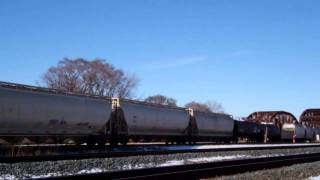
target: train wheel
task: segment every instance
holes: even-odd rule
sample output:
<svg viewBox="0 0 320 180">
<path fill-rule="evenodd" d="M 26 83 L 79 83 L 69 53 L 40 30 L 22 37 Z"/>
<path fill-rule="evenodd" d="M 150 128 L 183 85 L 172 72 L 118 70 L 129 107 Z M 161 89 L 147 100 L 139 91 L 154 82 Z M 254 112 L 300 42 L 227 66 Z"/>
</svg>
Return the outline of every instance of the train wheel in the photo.
<svg viewBox="0 0 320 180">
<path fill-rule="evenodd" d="M 109 141 L 110 146 L 114 147 L 112 146 L 117 146 L 119 141 L 119 138 L 117 137 L 111 137 L 109 140 Z"/>
<path fill-rule="evenodd" d="M 72 145 L 70 144 L 75 144 L 75 141 L 73 139 L 69 138 L 66 139 L 62 142 L 65 144 Z"/>
<path fill-rule="evenodd" d="M 86 142 L 87 146 L 92 147 L 94 146 L 96 142 L 95 141 L 94 137 L 90 136 L 88 138 L 87 136 Z"/>
<path fill-rule="evenodd" d="M 36 143 L 28 138 L 24 138 L 18 143 L 20 144 L 27 145 L 34 144 Z"/>
<path fill-rule="evenodd" d="M 120 143 L 123 145 L 127 145 L 128 141 L 129 140 L 125 137 L 123 137 L 122 139 L 121 137 Z"/>
<path fill-rule="evenodd" d="M 104 147 L 106 143 L 106 139 L 104 138 L 99 138 L 97 141 L 98 145 L 102 147 L 103 145 Z"/>
<path fill-rule="evenodd" d="M 46 138 L 44 141 L 45 144 L 54 144 L 55 142 L 56 141 L 52 138 Z"/>
<path fill-rule="evenodd" d="M 86 143 L 88 147 L 93 147 L 95 144 L 95 142 L 93 141 L 87 141 Z"/>
<path fill-rule="evenodd" d="M 9 143 L 4 139 L 0 138 L 0 145 L 8 145 Z"/>
<path fill-rule="evenodd" d="M 116 141 L 111 141 L 109 142 L 110 146 L 112 146 L 113 147 L 118 145 L 118 142 Z"/>
</svg>

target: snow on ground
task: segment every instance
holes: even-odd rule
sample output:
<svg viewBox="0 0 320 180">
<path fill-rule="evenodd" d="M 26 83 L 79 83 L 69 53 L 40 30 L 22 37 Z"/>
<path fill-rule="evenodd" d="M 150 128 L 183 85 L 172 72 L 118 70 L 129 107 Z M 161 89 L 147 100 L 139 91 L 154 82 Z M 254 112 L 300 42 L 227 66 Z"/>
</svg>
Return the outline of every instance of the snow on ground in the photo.
<svg viewBox="0 0 320 180">
<path fill-rule="evenodd" d="M 299 146 L 307 146 L 314 145 L 312 144 L 235 144 L 233 145 L 204 145 L 196 146 L 192 149 L 211 149 L 216 148 L 214 149 L 225 148 L 239 148 L 256 147 L 281 147 L 286 146 L 284 147 Z M 317 144 L 313 144 L 315 145 L 317 145 Z"/>
<path fill-rule="evenodd" d="M 252 157 L 253 156 L 245 155 L 237 155 L 233 156 L 222 156 L 208 157 L 204 157 L 198 158 L 188 159 L 188 161 L 193 162 L 212 162 L 216 161 L 229 160 L 233 159 L 248 158 Z"/>
<path fill-rule="evenodd" d="M 119 169 L 127 170 L 134 169 L 140 169 L 149 167 L 153 167 L 155 166 L 154 163 L 145 163 L 143 164 L 134 164 L 136 165 L 128 164 L 123 166 Z"/>
<path fill-rule="evenodd" d="M 42 178 L 57 177 L 61 176 L 74 175 L 70 173 L 61 173 L 55 172 L 57 173 L 51 173 L 40 175 L 36 175 L 28 174 L 24 176 L 28 178 L 29 180 L 30 176 L 32 179 Z M 92 169 L 90 169 L 82 170 L 74 174 L 81 174 L 98 173 L 107 171 L 106 169 L 94 168 Z M 13 180 L 18 179 L 18 178 L 12 175 L 8 175 L 9 174 L 5 175 L 0 175 L 0 180 Z"/>
<path fill-rule="evenodd" d="M 78 174 L 85 174 L 94 173 L 98 173 L 106 171 L 106 170 L 98 168 L 92 168 L 94 169 L 86 170 L 82 170 L 77 173 Z"/>
<path fill-rule="evenodd" d="M 246 158 L 253 158 L 253 156 L 245 155 L 237 155 L 233 156 L 219 156 L 209 157 L 193 158 L 181 160 L 170 160 L 160 164 L 154 163 L 142 164 L 134 165 L 134 166 L 130 164 L 123 166 L 122 169 L 137 169 L 151 167 L 161 167 L 170 166 L 183 165 L 189 162 L 194 163 L 201 163 L 218 161 L 235 159 Z"/>
<path fill-rule="evenodd" d="M 127 169 L 125 170 L 136 169 L 146 168 L 155 167 L 161 167 L 170 166 L 183 165 L 187 163 L 190 164 L 190 162 L 193 163 L 201 163 L 218 161 L 235 159 L 248 158 L 252 158 L 255 156 L 245 155 L 235 155 L 233 156 L 220 156 L 208 157 L 194 158 L 179 160 L 170 160 L 160 164 L 155 163 L 151 163 L 134 165 L 129 164 L 121 167 L 123 168 L 120 169 Z"/>
<path fill-rule="evenodd" d="M 158 165 L 156 166 L 161 167 L 170 166 L 183 165 L 184 164 L 184 160 L 172 160 L 168 161 L 165 163 Z"/>
<path fill-rule="evenodd" d="M 317 177 L 310 177 L 309 180 L 320 180 L 320 176 L 315 176 Z"/>
<path fill-rule="evenodd" d="M 1 175 L 0 178 L 2 180 L 12 180 L 17 179 L 15 176 L 7 174 L 3 175 Z"/>
<path fill-rule="evenodd" d="M 36 175 L 27 175 L 24 177 L 30 177 L 34 179 L 39 178 L 47 178 L 60 176 L 64 175 L 68 175 L 68 174 L 52 173 L 47 173 L 49 174 L 34 176 Z M 70 175 L 71 175 L 70 173 L 69 176 Z"/>
<path fill-rule="evenodd" d="M 248 158 L 252 158 L 254 156 L 246 155 L 236 155 L 232 156 L 219 156 L 209 157 L 193 158 L 182 160 L 171 160 L 164 163 L 156 166 L 160 167 L 167 166 L 182 165 L 188 163 L 186 162 L 196 163 L 200 163 L 211 162 L 227 160 L 236 159 Z"/>
</svg>

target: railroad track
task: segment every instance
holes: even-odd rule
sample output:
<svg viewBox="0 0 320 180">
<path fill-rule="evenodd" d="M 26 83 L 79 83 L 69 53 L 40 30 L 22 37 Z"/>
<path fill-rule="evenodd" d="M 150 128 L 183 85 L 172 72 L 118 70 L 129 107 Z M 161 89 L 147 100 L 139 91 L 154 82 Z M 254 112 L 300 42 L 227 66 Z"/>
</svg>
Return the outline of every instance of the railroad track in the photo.
<svg viewBox="0 0 320 180">
<path fill-rule="evenodd" d="M 276 145 L 271 145 L 261 144 L 259 145 L 229 146 L 228 148 L 226 145 L 222 146 L 212 146 L 215 148 L 200 148 L 204 146 L 199 145 L 193 146 L 159 146 L 151 147 L 153 146 L 141 147 L 125 147 L 110 149 L 101 152 L 101 151 L 90 150 L 87 152 L 81 152 L 65 153 L 61 152 L 61 154 L 45 155 L 23 156 L 0 156 L 0 163 L 8 163 L 31 162 L 51 161 L 68 160 L 74 160 L 87 159 L 100 158 L 123 157 L 135 156 L 152 155 L 164 155 L 169 154 L 188 153 L 211 152 L 241 151 L 256 150 L 274 150 L 278 149 L 301 148 L 316 147 L 320 147 L 320 144 L 298 144 L 294 145 L 290 144 Z"/>
<path fill-rule="evenodd" d="M 257 170 L 274 168 L 286 166 L 301 163 L 320 161 L 320 153 L 314 153 L 310 154 L 306 154 L 290 155 L 273 157 L 253 158 L 247 159 L 229 160 L 216 162 L 196 164 L 183 165 L 163 167 L 159 167 L 142 169 L 126 170 L 105 172 L 101 173 L 85 174 L 67 176 L 55 177 L 49 179 L 68 179 L 91 178 L 116 179 L 163 179 L 167 178 L 170 179 L 174 178 L 185 179 L 195 179 L 218 176 L 234 174 Z"/>
</svg>

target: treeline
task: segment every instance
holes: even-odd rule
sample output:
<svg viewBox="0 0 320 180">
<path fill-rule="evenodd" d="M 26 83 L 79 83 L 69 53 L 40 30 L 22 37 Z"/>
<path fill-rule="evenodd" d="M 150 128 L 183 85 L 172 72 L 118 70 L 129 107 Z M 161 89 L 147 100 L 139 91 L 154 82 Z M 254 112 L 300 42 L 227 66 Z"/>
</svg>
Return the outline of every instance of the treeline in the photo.
<svg viewBox="0 0 320 180">
<path fill-rule="evenodd" d="M 192 108 L 194 110 L 204 112 L 209 112 L 224 113 L 224 110 L 221 104 L 216 102 L 216 101 L 211 100 L 213 101 L 208 101 L 204 103 L 193 101 L 190 102 L 185 104 L 184 107 L 188 108 Z M 177 100 L 176 100 L 173 98 L 158 94 L 159 95 L 150 96 L 145 99 L 144 100 L 144 101 L 152 103 L 166 105 L 176 107 L 177 105 Z"/>
<path fill-rule="evenodd" d="M 82 58 L 72 59 L 65 58 L 65 59 L 59 61 L 57 65 L 49 68 L 42 77 L 41 81 L 49 88 L 59 89 L 65 91 L 103 96 L 126 98 L 134 98 L 134 91 L 137 86 L 139 81 L 137 77 L 124 72 L 123 70 L 115 68 L 114 66 L 102 59 L 87 60 Z M 203 112 L 212 112 L 223 113 L 224 111 L 222 105 L 212 100 L 203 103 L 192 101 L 184 105 L 185 107 L 194 109 L 195 110 Z M 147 102 L 177 107 L 177 101 L 173 98 L 158 94 L 159 95 L 149 96 L 143 100 Z"/>
</svg>

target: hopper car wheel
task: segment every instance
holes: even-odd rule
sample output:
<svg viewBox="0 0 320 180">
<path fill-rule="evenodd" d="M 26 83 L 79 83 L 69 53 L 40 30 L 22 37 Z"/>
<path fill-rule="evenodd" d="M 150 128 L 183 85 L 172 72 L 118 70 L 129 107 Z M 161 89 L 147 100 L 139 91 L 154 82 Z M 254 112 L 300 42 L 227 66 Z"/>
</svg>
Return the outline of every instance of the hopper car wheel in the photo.
<svg viewBox="0 0 320 180">
<path fill-rule="evenodd" d="M 110 141 L 109 144 L 110 142 L 110 146 L 113 146 L 111 147 L 116 146 L 118 145 L 118 142 L 116 141 Z"/>
<path fill-rule="evenodd" d="M 110 146 L 113 146 L 111 147 L 116 146 L 117 146 L 119 142 L 119 137 L 111 137 L 109 141 Z"/>
<path fill-rule="evenodd" d="M 95 143 L 94 141 L 87 141 L 87 146 L 92 147 L 96 144 Z"/>
<path fill-rule="evenodd" d="M 102 147 L 103 145 L 104 147 L 106 143 L 106 139 L 104 138 L 99 138 L 97 141 L 98 145 Z"/>
<path fill-rule="evenodd" d="M 128 141 L 128 139 L 124 137 L 125 138 L 121 138 L 120 143 L 123 145 L 127 145 Z"/>
<path fill-rule="evenodd" d="M 4 138 L 0 138 L 0 145 L 9 145 L 11 143 L 9 142 L 8 141 L 8 140 Z"/>
<path fill-rule="evenodd" d="M 87 146 L 92 147 L 95 145 L 95 141 L 94 137 L 91 136 L 87 137 L 87 138 L 86 142 Z"/>
</svg>

